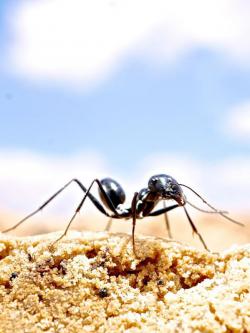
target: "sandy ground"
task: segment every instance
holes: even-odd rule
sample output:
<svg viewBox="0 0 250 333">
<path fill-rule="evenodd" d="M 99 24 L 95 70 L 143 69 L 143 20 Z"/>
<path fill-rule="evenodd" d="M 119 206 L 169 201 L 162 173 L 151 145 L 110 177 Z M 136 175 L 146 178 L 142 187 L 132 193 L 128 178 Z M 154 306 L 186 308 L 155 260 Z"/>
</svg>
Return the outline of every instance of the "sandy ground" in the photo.
<svg viewBox="0 0 250 333">
<path fill-rule="evenodd" d="M 193 247 L 184 246 L 180 243 L 159 238 L 136 236 L 136 256 L 133 251 L 131 239 L 127 234 L 98 232 L 70 232 L 64 239 L 56 243 L 59 233 L 45 234 L 41 236 L 19 238 L 0 234 L 0 332 L 9 333 L 43 333 L 119 333 L 147 333 L 189 333 L 193 332 L 212 333 L 250 333 L 250 244 L 232 248 L 220 254 L 197 250 Z"/>
</svg>

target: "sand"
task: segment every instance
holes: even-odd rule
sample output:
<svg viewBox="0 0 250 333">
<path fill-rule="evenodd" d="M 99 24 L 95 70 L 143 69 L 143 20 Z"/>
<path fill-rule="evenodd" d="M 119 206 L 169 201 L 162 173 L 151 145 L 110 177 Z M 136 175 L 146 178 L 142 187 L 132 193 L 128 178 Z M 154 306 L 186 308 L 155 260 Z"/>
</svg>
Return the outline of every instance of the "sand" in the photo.
<svg viewBox="0 0 250 333">
<path fill-rule="evenodd" d="M 130 236 L 126 234 L 98 232 L 72 232 L 62 240 L 51 247 L 52 242 L 61 234 L 57 233 L 22 238 L 0 234 L 0 332 L 78 332 L 130 332 L 250 332 L 250 245 L 237 246 L 220 253 L 211 253 L 161 238 L 136 236 L 137 258 L 133 252 Z"/>
</svg>

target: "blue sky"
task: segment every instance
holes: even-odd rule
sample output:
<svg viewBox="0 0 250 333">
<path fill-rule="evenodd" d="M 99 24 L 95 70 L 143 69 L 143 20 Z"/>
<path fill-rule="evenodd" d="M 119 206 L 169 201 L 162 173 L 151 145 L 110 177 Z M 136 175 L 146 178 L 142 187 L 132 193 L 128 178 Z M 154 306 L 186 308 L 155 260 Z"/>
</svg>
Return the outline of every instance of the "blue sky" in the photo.
<svg viewBox="0 0 250 333">
<path fill-rule="evenodd" d="M 52 154 L 68 154 L 84 150 L 94 150 L 101 153 L 118 168 L 124 170 L 136 163 L 144 156 L 156 152 L 173 152 L 188 153 L 203 159 L 217 159 L 233 154 L 250 153 L 250 148 L 248 144 L 231 140 L 222 131 L 223 118 L 230 107 L 250 97 L 250 72 L 240 73 L 237 69 L 226 65 L 207 51 L 198 51 L 177 68 L 164 68 L 156 72 L 137 63 L 128 63 L 115 75 L 92 91 L 83 93 L 68 91 L 64 88 L 28 83 L 22 79 L 5 75 L 0 78 L 2 120 L 0 126 L 1 148 L 26 149 Z"/>
<path fill-rule="evenodd" d="M 218 165 L 216 171 L 208 168 L 201 177 L 203 180 L 214 172 L 216 177 L 220 177 L 221 167 L 225 161 L 241 161 L 249 163 L 250 145 L 248 129 L 241 139 L 239 132 L 231 133 L 227 123 L 231 110 L 250 101 L 250 65 L 242 58 L 247 57 L 249 50 L 242 49 L 243 57 L 233 58 L 234 44 L 228 52 L 228 41 L 225 47 L 221 36 L 221 48 L 212 48 L 213 34 L 209 37 L 209 42 L 203 42 L 176 51 L 176 60 L 150 60 L 150 56 L 144 57 L 140 48 L 122 49 L 124 54 L 119 59 L 120 49 L 117 58 L 113 58 L 99 68 L 98 62 L 89 65 L 94 74 L 88 73 L 90 80 L 83 77 L 63 73 L 63 67 L 59 67 L 58 72 L 51 70 L 58 65 L 44 55 L 47 63 L 42 65 L 43 58 L 39 58 L 35 64 L 29 67 L 30 57 L 25 58 L 27 47 L 25 43 L 34 43 L 33 49 L 40 37 L 38 33 L 35 41 L 28 37 L 33 24 L 27 24 L 28 28 L 23 24 L 31 17 L 27 14 L 22 16 L 19 11 L 28 12 L 29 8 L 37 6 L 28 1 L 2 1 L 0 8 L 0 46 L 1 50 L 0 83 L 0 150 L 4 160 L 5 151 L 11 153 L 26 152 L 49 159 L 58 158 L 68 159 L 77 154 L 94 153 L 104 160 L 110 171 L 129 179 L 131 174 L 140 173 L 140 167 L 155 156 L 159 160 L 178 155 L 175 162 L 182 163 L 182 156 L 198 163 L 201 169 L 206 165 Z M 13 12 L 13 19 L 20 17 L 19 31 L 10 19 Z M 209 185 L 204 181 L 203 188 L 213 195 Z M 237 179 L 236 168 L 232 165 L 234 173 L 233 179 Z M 165 164 L 161 167 L 159 162 L 159 172 L 165 171 Z M 242 193 L 247 190 L 241 179 Z M 148 44 L 145 36 L 142 45 Z M 160 56 L 166 51 L 156 51 Z M 242 35 L 248 26 L 243 26 Z M 41 50 L 47 45 L 45 40 Z M 183 170 L 189 166 L 182 164 Z M 218 47 L 216 38 L 214 44 Z M 72 73 L 78 68 L 72 68 Z M 110 45 L 115 42 L 111 39 Z M 36 16 L 38 11 L 34 8 Z M 250 183 L 249 177 L 246 185 Z"/>
</svg>

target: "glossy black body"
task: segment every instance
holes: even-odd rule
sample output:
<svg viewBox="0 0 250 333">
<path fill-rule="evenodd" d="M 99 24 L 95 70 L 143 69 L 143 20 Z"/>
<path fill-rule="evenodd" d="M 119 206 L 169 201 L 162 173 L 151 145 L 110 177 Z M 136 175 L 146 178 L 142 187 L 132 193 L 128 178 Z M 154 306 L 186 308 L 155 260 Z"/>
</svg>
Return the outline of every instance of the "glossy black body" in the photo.
<svg viewBox="0 0 250 333">
<path fill-rule="evenodd" d="M 126 196 L 124 191 L 120 184 L 114 180 L 110 178 L 105 178 L 100 181 L 100 182 L 103 188 L 103 189 L 110 199 L 114 207 L 117 208 L 117 207 L 125 202 Z M 105 197 L 102 191 L 98 187 L 99 194 L 101 199 L 103 203 L 108 209 L 112 210 L 112 208 L 109 201 L 105 200 Z"/>
<path fill-rule="evenodd" d="M 164 174 L 160 174 L 151 177 L 148 183 L 148 187 L 140 190 L 137 195 L 136 202 L 136 218 L 140 219 L 147 216 L 150 216 L 152 212 L 158 203 L 162 200 L 175 200 L 179 206 L 185 205 L 185 197 L 181 188 L 175 179 L 170 176 Z M 99 188 L 99 192 L 102 202 L 105 206 L 114 213 L 110 216 L 113 218 L 126 218 L 128 219 L 132 217 L 132 212 L 131 207 L 127 208 L 124 208 L 123 205 L 125 201 L 125 193 L 123 189 L 119 183 L 114 180 L 110 178 L 106 178 L 99 181 L 105 193 Z M 119 207 L 119 213 L 115 212 L 114 207 L 116 211 Z M 158 214 L 154 214 L 154 216 Z"/>
<path fill-rule="evenodd" d="M 142 188 L 139 192 L 135 192 L 130 206 L 127 208 L 124 207 L 126 197 L 125 192 L 119 183 L 112 178 L 94 179 L 87 189 L 79 180 L 74 178 L 67 183 L 56 192 L 39 207 L 21 220 L 13 226 L 3 231 L 5 233 L 15 229 L 31 217 L 39 212 L 53 200 L 72 183 L 76 183 L 83 191 L 84 195 L 68 224 L 62 236 L 57 239 L 55 243 L 65 236 L 74 219 L 81 209 L 87 197 L 91 201 L 100 212 L 110 218 L 108 225 L 112 219 L 132 219 L 132 235 L 134 254 L 135 252 L 135 227 L 137 219 L 141 219 L 147 216 L 156 216 L 164 214 L 169 237 L 172 238 L 167 214 L 166 213 L 176 208 L 182 206 L 193 232 L 198 235 L 204 247 L 208 250 L 205 242 L 193 222 L 186 208 L 186 203 L 190 204 L 186 199 L 181 187 L 185 187 L 190 190 L 204 202 L 208 206 L 213 210 L 207 213 L 213 212 L 236 224 L 243 226 L 241 222 L 234 220 L 212 206 L 195 191 L 187 185 L 180 184 L 171 176 L 164 174 L 158 174 L 151 177 L 148 182 L 148 187 Z M 101 200 L 98 199 L 90 192 L 94 184 L 98 185 L 99 196 Z M 176 202 L 166 208 L 165 201 L 173 200 Z M 159 209 L 155 209 L 157 205 L 161 200 L 163 203 L 163 208 Z M 205 211 L 191 204 L 195 208 L 201 211 Z"/>
</svg>

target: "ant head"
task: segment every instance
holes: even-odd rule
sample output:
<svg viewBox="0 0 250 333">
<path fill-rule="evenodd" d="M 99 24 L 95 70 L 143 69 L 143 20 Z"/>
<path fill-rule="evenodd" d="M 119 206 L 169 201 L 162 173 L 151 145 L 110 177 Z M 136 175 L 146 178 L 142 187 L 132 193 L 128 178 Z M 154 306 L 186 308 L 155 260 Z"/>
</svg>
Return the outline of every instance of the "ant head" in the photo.
<svg viewBox="0 0 250 333">
<path fill-rule="evenodd" d="M 183 193 L 182 189 L 176 180 L 170 176 L 163 174 L 158 174 L 160 175 L 155 175 L 150 178 L 148 183 L 148 187 L 150 191 L 156 194 L 162 199 L 171 199 L 175 200 L 178 204 L 182 206 L 185 205 L 186 201 L 185 197 Z"/>
</svg>

